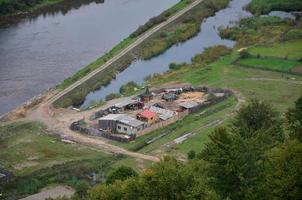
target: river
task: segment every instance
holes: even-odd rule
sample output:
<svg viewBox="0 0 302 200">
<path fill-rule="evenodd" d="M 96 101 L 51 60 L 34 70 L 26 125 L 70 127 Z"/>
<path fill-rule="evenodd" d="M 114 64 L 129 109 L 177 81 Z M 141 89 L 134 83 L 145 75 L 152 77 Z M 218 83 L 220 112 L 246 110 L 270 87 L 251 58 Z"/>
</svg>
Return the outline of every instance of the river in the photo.
<svg viewBox="0 0 302 200">
<path fill-rule="evenodd" d="M 122 85 L 130 81 L 133 81 L 139 84 L 143 83 L 145 77 L 156 73 L 163 73 L 169 69 L 169 64 L 173 62 L 180 63 L 185 62 L 190 63 L 193 56 L 202 52 L 206 48 L 215 45 L 224 45 L 229 47 L 233 47 L 235 43 L 234 41 L 222 39 L 219 35 L 219 27 L 235 26 L 235 22 L 241 21 L 240 19 L 251 16 L 251 14 L 243 9 L 251 0 L 232 0 L 227 8 L 220 10 L 212 17 L 207 18 L 201 25 L 201 32 L 193 38 L 183 43 L 175 45 L 162 54 L 149 60 L 139 60 L 134 62 L 125 70 L 117 75 L 116 79 L 112 80 L 110 84 L 88 94 L 86 97 L 82 107 L 86 107 L 93 101 L 98 101 L 104 99 L 109 93 L 117 93 Z"/>
<path fill-rule="evenodd" d="M 36 95 L 49 88 L 57 84 L 111 49 L 113 46 L 133 32 L 138 26 L 143 24 L 150 18 L 159 14 L 179 1 L 180 0 L 107 0 L 103 1 L 81 0 L 77 0 L 67 5 L 56 6 L 35 17 L 29 17 L 8 26 L 0 28 L 0 114 L 7 112 Z"/>
</svg>

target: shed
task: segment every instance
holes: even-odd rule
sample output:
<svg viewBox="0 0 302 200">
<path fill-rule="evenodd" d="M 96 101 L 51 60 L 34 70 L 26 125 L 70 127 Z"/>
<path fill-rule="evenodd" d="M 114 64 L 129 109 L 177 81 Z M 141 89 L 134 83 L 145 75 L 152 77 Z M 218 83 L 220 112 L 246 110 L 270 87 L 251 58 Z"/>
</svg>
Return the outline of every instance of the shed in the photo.
<svg viewBox="0 0 302 200">
<path fill-rule="evenodd" d="M 184 102 L 179 104 L 179 106 L 180 106 L 182 110 L 188 110 L 189 112 L 190 113 L 195 112 L 198 108 L 200 104 L 197 103 L 193 101 L 187 101 L 189 102 Z"/>
<path fill-rule="evenodd" d="M 147 110 L 144 110 L 141 112 L 137 114 L 137 118 L 140 120 L 147 122 L 148 124 L 152 124 L 155 123 L 157 114 L 155 114 L 157 113 L 150 110 L 146 109 Z"/>
<path fill-rule="evenodd" d="M 103 130 L 111 132 L 115 132 L 116 130 L 116 125 L 117 121 L 122 117 L 126 115 L 124 114 L 109 114 L 109 115 L 102 117 L 99 119 L 99 128 Z"/>
</svg>

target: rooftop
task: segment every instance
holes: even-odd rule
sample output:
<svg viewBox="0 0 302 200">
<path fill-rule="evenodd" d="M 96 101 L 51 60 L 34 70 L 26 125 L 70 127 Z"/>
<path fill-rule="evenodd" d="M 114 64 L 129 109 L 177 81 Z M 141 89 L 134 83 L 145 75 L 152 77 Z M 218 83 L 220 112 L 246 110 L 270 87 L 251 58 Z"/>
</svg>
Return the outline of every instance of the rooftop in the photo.
<svg viewBox="0 0 302 200">
<path fill-rule="evenodd" d="M 127 115 L 126 115 L 117 120 L 119 122 L 133 127 L 137 127 L 142 125 L 145 123 L 134 118 Z"/>
<path fill-rule="evenodd" d="M 193 101 L 187 101 L 189 102 L 184 102 L 179 104 L 179 106 L 180 106 L 187 109 L 193 108 L 199 105 L 199 104 Z"/>
<path fill-rule="evenodd" d="M 108 115 L 103 117 L 98 120 L 111 120 L 115 121 L 131 126 L 136 127 L 141 125 L 145 123 L 134 118 L 129 116 L 126 114 L 110 114 Z"/>
<path fill-rule="evenodd" d="M 150 110 L 146 109 L 147 110 L 144 110 L 138 114 L 140 116 L 145 118 L 149 118 L 156 117 L 156 112 L 154 112 Z"/>
<path fill-rule="evenodd" d="M 154 106 L 151 106 L 150 109 L 151 111 L 156 112 L 159 116 L 160 119 L 165 120 L 166 120 L 174 116 L 175 114 L 176 113 L 170 110 L 165 109 Z"/>
</svg>

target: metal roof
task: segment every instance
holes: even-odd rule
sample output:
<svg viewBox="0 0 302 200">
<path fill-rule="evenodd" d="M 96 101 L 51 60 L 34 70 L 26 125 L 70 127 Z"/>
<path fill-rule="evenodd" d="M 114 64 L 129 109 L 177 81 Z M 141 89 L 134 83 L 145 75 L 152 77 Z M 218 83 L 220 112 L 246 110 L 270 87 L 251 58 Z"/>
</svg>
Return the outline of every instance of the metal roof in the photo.
<svg viewBox="0 0 302 200">
<path fill-rule="evenodd" d="M 134 118 L 129 116 L 126 114 L 110 114 L 108 115 L 103 117 L 98 120 L 111 120 L 119 122 L 133 127 L 137 127 L 144 124 L 145 123 Z"/>
<path fill-rule="evenodd" d="M 189 102 L 184 102 L 179 104 L 179 106 L 183 107 L 187 109 L 193 108 L 199 105 L 199 104 L 193 101 L 187 101 Z"/>
<path fill-rule="evenodd" d="M 124 114 L 109 114 L 103 117 L 99 118 L 99 120 L 117 120 L 123 117 L 124 116 L 126 115 Z"/>
<path fill-rule="evenodd" d="M 115 107 L 122 108 L 130 104 L 138 102 L 136 101 L 138 100 L 127 99 L 129 100 L 125 100 L 120 102 L 116 104 L 115 103 Z"/>
<path fill-rule="evenodd" d="M 156 112 L 159 116 L 160 119 L 165 120 L 166 120 L 173 117 L 176 113 L 170 110 L 165 109 L 154 106 L 151 106 L 150 109 L 151 111 Z"/>
<path fill-rule="evenodd" d="M 119 122 L 133 127 L 137 127 L 142 125 L 145 123 L 134 118 L 127 115 L 126 115 L 117 120 Z"/>
</svg>

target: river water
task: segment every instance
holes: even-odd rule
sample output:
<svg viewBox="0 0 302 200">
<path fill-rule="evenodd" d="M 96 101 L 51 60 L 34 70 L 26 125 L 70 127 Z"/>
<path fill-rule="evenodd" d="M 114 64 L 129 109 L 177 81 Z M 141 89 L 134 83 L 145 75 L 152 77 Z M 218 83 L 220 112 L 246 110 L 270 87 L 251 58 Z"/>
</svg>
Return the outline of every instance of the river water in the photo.
<svg viewBox="0 0 302 200">
<path fill-rule="evenodd" d="M 180 63 L 185 62 L 190 63 L 193 56 L 202 52 L 206 48 L 215 45 L 224 45 L 229 47 L 233 47 L 235 43 L 234 41 L 222 39 L 220 38 L 218 29 L 221 27 L 234 26 L 236 22 L 240 21 L 240 19 L 251 16 L 251 14 L 243 9 L 251 0 L 232 0 L 227 8 L 219 11 L 212 17 L 207 18 L 201 25 L 201 32 L 195 37 L 183 43 L 175 45 L 162 54 L 149 60 L 139 60 L 134 62 L 125 70 L 117 75 L 116 79 L 112 80 L 109 85 L 98 90 L 94 91 L 87 95 L 82 107 L 87 107 L 91 101 L 98 101 L 105 98 L 109 93 L 117 93 L 122 85 L 130 81 L 133 81 L 142 85 L 146 76 L 156 73 L 163 73 L 169 69 L 169 64 L 173 62 Z"/>
<path fill-rule="evenodd" d="M 57 84 L 86 65 L 102 55 L 120 41 L 125 38 L 131 33 L 140 25 L 144 24 L 148 19 L 159 14 L 179 1 L 180 0 L 107 0 L 103 1 L 81 0 L 76 0 L 71 5 L 57 6 L 53 9 L 33 18 L 28 18 L 12 25 L 0 28 L 0 114 L 7 112 L 29 99 L 47 89 Z"/>
</svg>

